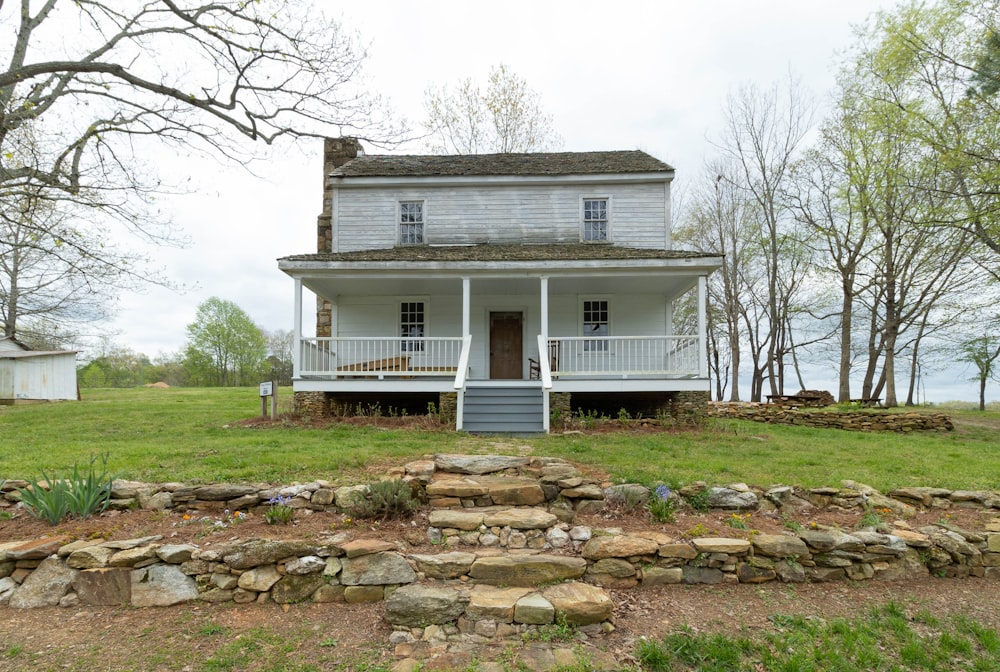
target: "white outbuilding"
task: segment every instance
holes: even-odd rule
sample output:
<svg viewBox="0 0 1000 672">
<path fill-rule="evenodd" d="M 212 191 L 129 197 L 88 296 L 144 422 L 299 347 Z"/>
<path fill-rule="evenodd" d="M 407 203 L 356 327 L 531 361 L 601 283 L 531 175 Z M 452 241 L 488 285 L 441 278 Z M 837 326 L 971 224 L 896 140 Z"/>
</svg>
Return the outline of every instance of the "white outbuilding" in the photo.
<svg viewBox="0 0 1000 672">
<path fill-rule="evenodd" d="M 32 350 L 12 337 L 0 337 L 0 404 L 7 405 L 21 402 L 36 401 L 77 400 L 78 396 L 76 373 L 76 351 L 48 351 Z"/>
</svg>

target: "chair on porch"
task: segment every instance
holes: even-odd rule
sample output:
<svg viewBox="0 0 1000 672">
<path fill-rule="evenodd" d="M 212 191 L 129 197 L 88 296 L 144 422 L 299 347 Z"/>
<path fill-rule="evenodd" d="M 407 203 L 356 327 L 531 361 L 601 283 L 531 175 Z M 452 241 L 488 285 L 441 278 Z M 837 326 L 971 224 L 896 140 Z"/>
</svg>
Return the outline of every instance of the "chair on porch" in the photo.
<svg viewBox="0 0 1000 672">
<path fill-rule="evenodd" d="M 549 356 L 550 372 L 559 371 L 560 345 L 560 341 L 549 342 Z M 539 380 L 541 376 L 540 362 L 533 358 L 529 358 L 529 379 L 534 380 Z"/>
</svg>

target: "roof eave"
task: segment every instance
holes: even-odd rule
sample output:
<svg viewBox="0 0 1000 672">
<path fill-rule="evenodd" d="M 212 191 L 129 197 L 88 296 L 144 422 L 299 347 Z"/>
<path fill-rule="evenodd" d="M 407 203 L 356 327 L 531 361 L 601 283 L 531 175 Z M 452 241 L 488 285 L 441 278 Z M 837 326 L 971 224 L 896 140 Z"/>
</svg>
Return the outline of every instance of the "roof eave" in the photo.
<svg viewBox="0 0 1000 672">
<path fill-rule="evenodd" d="M 577 184 L 581 185 L 630 184 L 668 182 L 674 179 L 674 170 L 627 173 L 575 174 L 555 175 L 463 175 L 459 176 L 445 175 L 401 176 L 350 176 L 331 174 L 328 179 L 331 186 L 338 188 L 407 187 L 420 187 L 485 186 L 521 185 L 540 186 Z"/>
<path fill-rule="evenodd" d="M 647 273 L 667 270 L 700 273 L 710 273 L 722 266 L 722 256 L 694 256 L 675 258 L 564 260 L 545 259 L 531 260 L 455 260 L 451 261 L 375 260 L 343 261 L 299 260 L 279 259 L 278 264 L 280 270 L 293 277 L 320 275 L 362 275 L 370 273 L 397 273 L 401 275 L 422 274 L 430 272 L 457 275 L 473 272 L 507 273 L 512 274 L 528 272 L 554 275 L 603 272 L 622 272 Z"/>
</svg>

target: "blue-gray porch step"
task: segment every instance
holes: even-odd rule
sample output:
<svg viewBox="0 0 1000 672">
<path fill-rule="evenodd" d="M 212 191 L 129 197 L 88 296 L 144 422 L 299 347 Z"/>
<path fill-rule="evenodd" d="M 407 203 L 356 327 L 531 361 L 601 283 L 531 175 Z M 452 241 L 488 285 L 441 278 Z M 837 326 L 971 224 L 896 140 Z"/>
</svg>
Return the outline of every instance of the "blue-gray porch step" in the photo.
<svg viewBox="0 0 1000 672">
<path fill-rule="evenodd" d="M 471 386 L 466 389 L 463 416 L 463 430 L 473 433 L 500 433 L 525 434 L 544 433 L 543 390 L 536 385 L 520 387 L 477 387 Z"/>
</svg>

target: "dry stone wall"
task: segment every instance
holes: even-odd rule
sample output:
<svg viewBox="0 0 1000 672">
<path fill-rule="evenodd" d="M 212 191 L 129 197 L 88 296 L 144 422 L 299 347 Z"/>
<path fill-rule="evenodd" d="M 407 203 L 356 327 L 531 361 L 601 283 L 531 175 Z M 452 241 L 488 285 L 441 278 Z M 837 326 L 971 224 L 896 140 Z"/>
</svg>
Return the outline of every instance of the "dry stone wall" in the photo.
<svg viewBox="0 0 1000 672">
<path fill-rule="evenodd" d="M 851 412 L 847 411 L 832 412 L 819 410 L 806 410 L 785 404 L 769 404 L 749 402 L 738 403 L 713 402 L 708 404 L 707 414 L 711 417 L 746 420 L 775 424 L 795 425 L 866 432 L 875 431 L 906 432 L 921 431 L 952 431 L 954 426 L 949 416 L 938 412 L 885 412 L 876 410 Z"/>
<path fill-rule="evenodd" d="M 407 464 L 397 472 L 421 491 L 429 507 L 426 537 L 432 552 L 416 552 L 402 544 L 341 531 L 310 540 L 235 540 L 222 547 L 204 548 L 154 537 L 109 541 L 55 536 L 0 544 L 0 603 L 10 608 L 95 605 L 168 606 L 199 601 L 212 603 L 385 602 L 385 618 L 394 626 L 393 642 L 404 655 L 431 633 L 448 647 L 519 635 L 559 621 L 600 632 L 613 628 L 614 606 L 610 591 L 673 584 L 719 584 L 853 580 L 902 580 L 931 575 L 986 580 L 1000 578 L 1000 492 L 905 487 L 883 494 L 861 483 L 845 482 L 842 487 L 814 488 L 692 485 L 668 497 L 697 496 L 715 510 L 791 512 L 805 507 L 878 508 L 904 516 L 918 507 L 960 506 L 998 512 L 981 530 L 966 530 L 943 522 L 913 529 L 904 525 L 850 530 L 815 525 L 793 532 L 751 535 L 749 539 L 716 537 L 675 538 L 657 530 L 630 531 L 580 525 L 577 515 L 657 495 L 637 483 L 603 488 L 560 459 L 502 456 L 441 455 Z M 323 482 L 277 488 L 235 484 L 146 484 L 116 481 L 115 506 L 196 510 L 226 506 L 232 510 L 260 506 L 279 493 L 295 506 L 319 510 L 344 510 L 363 495 L 368 486 L 335 487 Z M 5 505 L 13 505 L 12 489 L 5 485 Z"/>
</svg>

